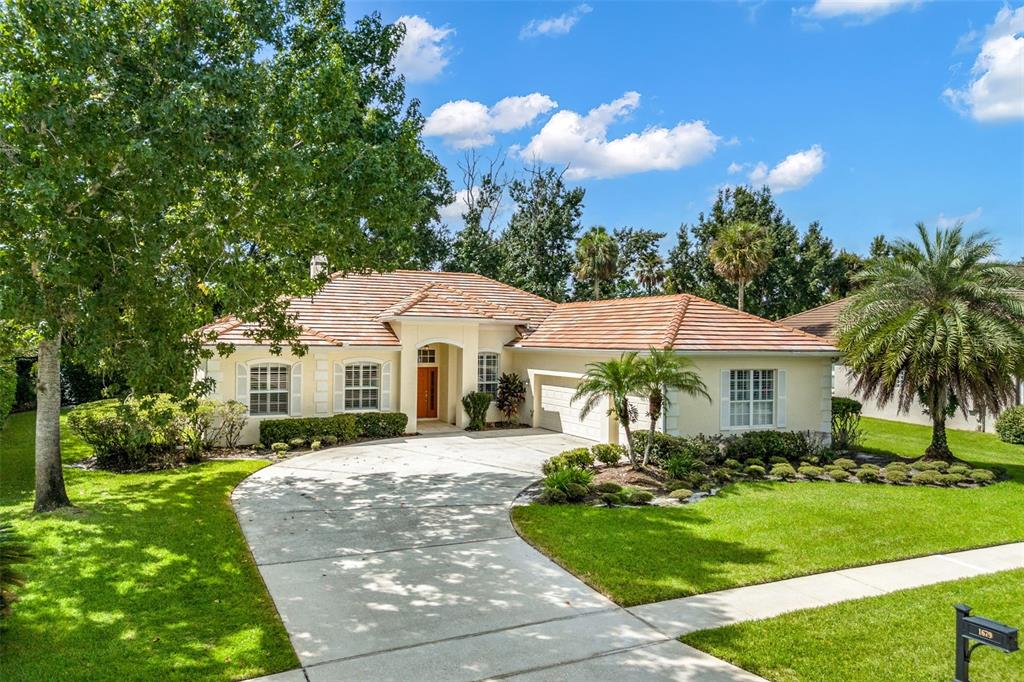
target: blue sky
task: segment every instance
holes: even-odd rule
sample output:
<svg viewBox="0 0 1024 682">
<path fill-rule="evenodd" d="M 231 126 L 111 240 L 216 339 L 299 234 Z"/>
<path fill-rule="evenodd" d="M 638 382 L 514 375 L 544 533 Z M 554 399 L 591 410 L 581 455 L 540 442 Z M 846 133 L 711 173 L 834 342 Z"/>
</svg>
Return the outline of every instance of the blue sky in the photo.
<svg viewBox="0 0 1024 682">
<path fill-rule="evenodd" d="M 1024 7 L 1018 3 L 881 0 L 824 0 L 803 4 L 749 1 L 708 3 L 471 3 L 421 2 L 349 3 L 350 18 L 378 10 L 386 21 L 405 21 L 409 33 L 397 65 L 407 75 L 409 95 L 418 98 L 428 119 L 426 143 L 461 181 L 456 165 L 468 148 L 484 156 L 511 149 L 510 165 L 521 168 L 532 159 L 568 166 L 574 182 L 587 187 L 584 225 L 637 226 L 669 232 L 664 248 L 671 247 L 679 222 L 695 220 L 721 184 L 768 183 L 776 189 L 779 206 L 802 229 L 817 219 L 838 246 L 864 253 L 873 234 L 909 238 L 917 220 L 932 226 L 962 217 L 971 229 L 986 229 L 1001 239 L 1003 258 L 1024 257 Z"/>
</svg>

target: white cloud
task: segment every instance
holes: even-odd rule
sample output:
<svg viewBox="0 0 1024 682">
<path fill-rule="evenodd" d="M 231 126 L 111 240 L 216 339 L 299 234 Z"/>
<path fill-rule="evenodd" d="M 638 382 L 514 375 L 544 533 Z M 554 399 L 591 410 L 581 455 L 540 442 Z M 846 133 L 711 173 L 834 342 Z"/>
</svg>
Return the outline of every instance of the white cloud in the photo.
<svg viewBox="0 0 1024 682">
<path fill-rule="evenodd" d="M 816 0 L 811 7 L 795 10 L 800 14 L 816 18 L 825 19 L 839 18 L 843 17 L 860 19 L 864 21 L 870 21 L 880 17 L 903 9 L 916 7 L 921 4 L 924 0 Z"/>
<path fill-rule="evenodd" d="M 799 151 L 789 155 L 770 170 L 765 163 L 761 162 L 755 165 L 748 176 L 751 182 L 757 185 L 767 184 L 774 192 L 779 193 L 802 188 L 806 185 L 823 170 L 825 153 L 819 145 L 814 145 L 808 149 Z"/>
<path fill-rule="evenodd" d="M 735 174 L 741 172 L 745 168 L 747 164 L 742 164 L 735 162 L 731 162 L 728 167 L 727 171 L 730 175 Z"/>
<path fill-rule="evenodd" d="M 947 229 L 955 226 L 959 223 L 966 224 L 977 220 L 982 215 L 983 211 L 982 207 L 978 207 L 972 211 L 962 215 L 948 217 L 941 212 L 935 221 L 936 226 L 941 229 Z"/>
<path fill-rule="evenodd" d="M 395 56 L 395 66 L 409 81 L 426 81 L 437 77 L 448 63 L 448 54 L 451 47 L 445 42 L 449 36 L 454 34 L 456 30 L 446 27 L 435 27 L 422 17 L 405 15 L 399 18 L 396 23 L 403 24 L 406 32 L 405 37 Z"/>
<path fill-rule="evenodd" d="M 449 223 L 460 223 L 462 220 L 462 214 L 468 209 L 468 199 L 471 194 L 477 191 L 477 187 L 474 187 L 457 191 L 453 202 L 439 208 L 439 213 L 442 221 Z"/>
<path fill-rule="evenodd" d="M 628 91 L 623 97 L 590 110 L 585 116 L 564 109 L 553 115 L 520 153 L 523 158 L 554 164 L 568 164 L 567 177 L 574 179 L 589 178 L 607 178 L 653 170 L 673 170 L 699 162 L 714 152 L 720 138 L 708 129 L 704 121 L 681 123 L 672 128 L 650 127 L 640 132 L 609 140 L 606 131 L 612 123 L 626 116 L 638 107 L 641 94 Z"/>
<path fill-rule="evenodd" d="M 479 102 L 467 100 L 455 100 L 442 105 L 432 112 L 426 121 L 423 132 L 427 136 L 442 137 L 448 145 L 462 149 L 484 146 L 494 142 L 494 133 L 515 130 L 530 124 L 540 115 L 558 107 L 557 102 L 544 94 L 532 93 L 528 95 L 504 98 L 491 107 Z"/>
<path fill-rule="evenodd" d="M 520 30 L 520 39 L 524 39 L 543 36 L 563 35 L 569 33 L 572 29 L 584 15 L 593 10 L 588 4 L 579 4 L 570 11 L 558 16 L 540 20 L 533 19 Z"/>
<path fill-rule="evenodd" d="M 1024 34 L 1024 6 L 1013 10 L 1005 6 L 997 13 L 993 24 L 988 27 L 979 53 L 971 70 L 971 81 L 962 89 L 947 88 L 942 95 L 955 107 L 963 113 L 968 113 L 976 120 L 986 122 L 1024 118 Z"/>
</svg>

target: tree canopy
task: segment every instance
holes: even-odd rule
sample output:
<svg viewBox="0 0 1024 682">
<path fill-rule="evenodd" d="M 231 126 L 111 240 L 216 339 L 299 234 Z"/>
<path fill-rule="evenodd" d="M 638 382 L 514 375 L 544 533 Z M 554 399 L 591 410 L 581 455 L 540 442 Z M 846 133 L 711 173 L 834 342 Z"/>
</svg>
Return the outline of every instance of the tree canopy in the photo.
<svg viewBox="0 0 1024 682">
<path fill-rule="evenodd" d="M 592 285 L 593 300 L 601 299 L 601 285 L 612 281 L 618 272 L 619 262 L 619 248 L 615 240 L 603 226 L 594 226 L 579 239 L 576 246 L 576 256 L 575 275 L 578 281 L 590 281 Z"/>
</svg>

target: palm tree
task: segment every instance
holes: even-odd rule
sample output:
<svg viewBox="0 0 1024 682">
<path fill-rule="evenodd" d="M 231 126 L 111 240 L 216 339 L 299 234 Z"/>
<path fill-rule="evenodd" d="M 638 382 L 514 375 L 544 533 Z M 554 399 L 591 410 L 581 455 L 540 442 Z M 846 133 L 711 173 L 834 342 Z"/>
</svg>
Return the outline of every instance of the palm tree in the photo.
<svg viewBox="0 0 1024 682">
<path fill-rule="evenodd" d="M 636 418 L 636 407 L 630 404 L 629 395 L 637 390 L 640 364 L 636 352 L 622 353 L 621 358 L 587 364 L 585 375 L 579 383 L 571 402 L 583 401 L 579 417 L 583 419 L 606 397 L 609 402 L 608 414 L 615 414 L 625 431 L 630 462 L 636 465 L 636 461 L 632 437 L 631 424 Z"/>
<path fill-rule="evenodd" d="M 770 234 L 763 226 L 753 222 L 741 221 L 726 227 L 710 246 L 709 255 L 714 264 L 715 272 L 738 287 L 738 309 L 743 311 L 745 286 L 767 269 L 772 256 L 772 246 Z"/>
<path fill-rule="evenodd" d="M 656 289 L 660 288 L 665 279 L 664 262 L 660 255 L 650 251 L 642 256 L 637 266 L 636 277 L 638 282 L 644 287 L 647 294 L 652 296 Z"/>
<path fill-rule="evenodd" d="M 595 226 L 582 236 L 577 243 L 576 254 L 577 262 L 575 272 L 577 279 L 591 279 L 593 283 L 593 292 L 594 300 L 600 299 L 600 286 L 602 281 L 611 281 L 618 272 L 618 244 L 603 226 Z"/>
<path fill-rule="evenodd" d="M 649 356 L 641 360 L 638 375 L 639 394 L 648 396 L 649 431 L 641 466 L 647 466 L 657 424 L 660 420 L 664 409 L 671 404 L 668 395 L 668 391 L 677 391 L 690 397 L 703 397 L 712 402 L 706 386 L 698 373 L 692 369 L 695 363 L 672 350 L 651 348 Z"/>
<path fill-rule="evenodd" d="M 865 398 L 876 398 L 881 405 L 895 399 L 900 410 L 907 411 L 919 393 L 932 420 L 932 438 L 924 456 L 949 461 L 953 456 L 946 439 L 945 424 L 951 392 L 965 413 L 968 405 L 995 413 L 1012 402 L 1015 388 L 1013 377 L 1024 372 L 1024 275 L 991 261 L 998 244 L 981 232 L 965 237 L 960 225 L 930 235 L 922 223 L 917 225 L 920 242 L 898 241 L 892 247 L 892 257 L 872 259 L 854 281 L 862 285 L 840 316 L 837 344 L 856 377 L 856 390 Z"/>
</svg>

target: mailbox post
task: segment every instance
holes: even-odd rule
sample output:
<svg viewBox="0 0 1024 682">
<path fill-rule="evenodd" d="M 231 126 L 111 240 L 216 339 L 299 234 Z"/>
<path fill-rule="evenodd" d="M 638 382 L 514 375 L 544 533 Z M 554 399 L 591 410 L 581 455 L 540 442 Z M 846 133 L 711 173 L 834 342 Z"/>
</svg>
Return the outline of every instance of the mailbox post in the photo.
<svg viewBox="0 0 1024 682">
<path fill-rule="evenodd" d="M 1018 636 L 1018 629 L 986 618 L 970 615 L 971 607 L 964 604 L 954 605 L 956 612 L 956 665 L 954 682 L 970 682 L 969 667 L 972 652 L 979 646 L 990 646 L 1006 653 L 1011 653 L 1018 650 L 1017 640 Z"/>
</svg>

